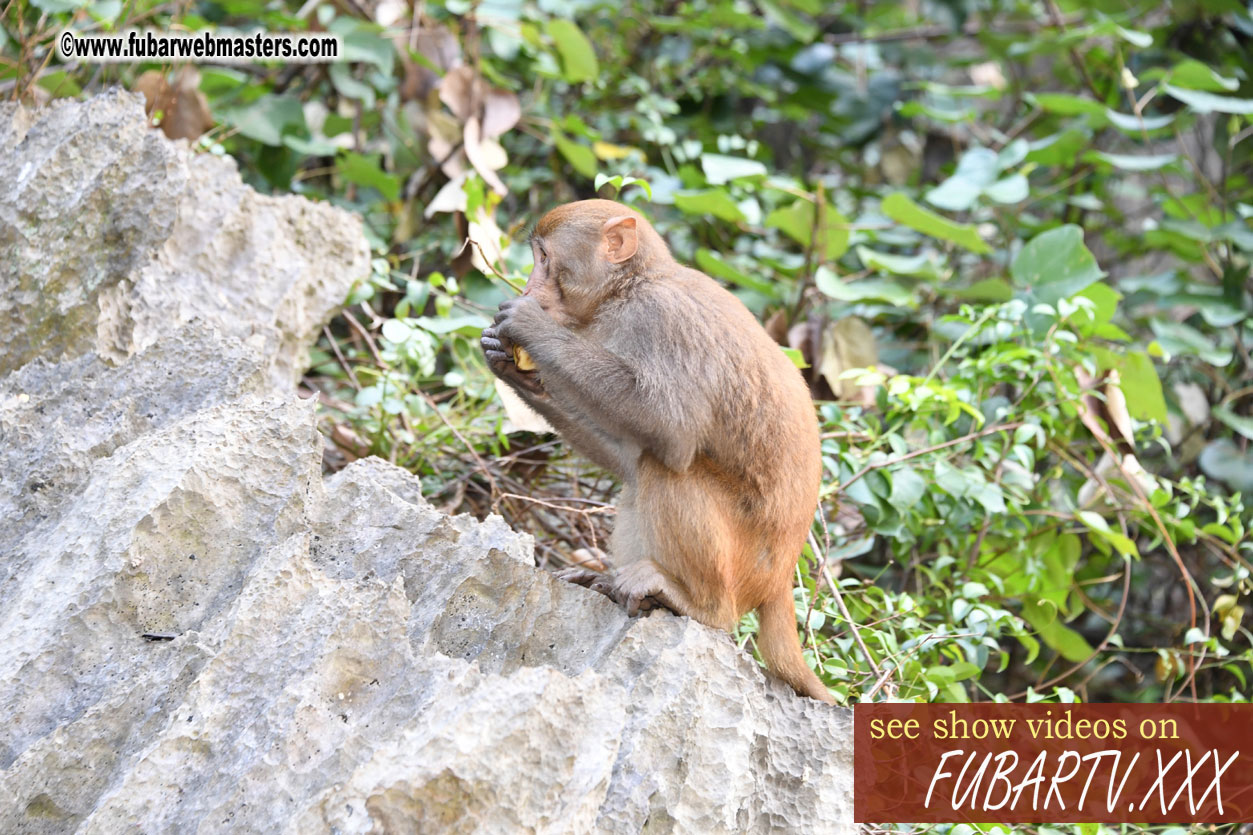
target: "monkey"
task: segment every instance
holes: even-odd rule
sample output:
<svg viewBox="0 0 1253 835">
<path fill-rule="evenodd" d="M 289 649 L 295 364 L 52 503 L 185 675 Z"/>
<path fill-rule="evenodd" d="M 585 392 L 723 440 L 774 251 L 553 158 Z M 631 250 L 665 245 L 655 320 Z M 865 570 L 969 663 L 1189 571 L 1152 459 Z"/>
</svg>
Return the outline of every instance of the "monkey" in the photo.
<svg viewBox="0 0 1253 835">
<path fill-rule="evenodd" d="M 621 480 L 617 519 L 610 541 L 611 569 L 606 575 L 574 567 L 558 576 L 605 593 L 633 615 L 654 602 L 709 626 L 731 632 L 745 612 L 757 609 L 761 623 L 757 643 L 769 672 L 803 695 L 834 704 L 831 694 L 805 662 L 797 634 L 792 578 L 817 505 L 821 478 L 820 438 L 815 410 L 801 374 L 740 300 L 705 274 L 680 264 L 651 224 L 636 210 L 611 200 L 586 200 L 558 206 L 541 218 L 530 240 L 535 263 L 522 295 L 506 300 L 480 339 L 489 368 L 547 420 L 573 449 Z M 521 347 L 535 370 L 519 370 L 514 348 Z"/>
</svg>

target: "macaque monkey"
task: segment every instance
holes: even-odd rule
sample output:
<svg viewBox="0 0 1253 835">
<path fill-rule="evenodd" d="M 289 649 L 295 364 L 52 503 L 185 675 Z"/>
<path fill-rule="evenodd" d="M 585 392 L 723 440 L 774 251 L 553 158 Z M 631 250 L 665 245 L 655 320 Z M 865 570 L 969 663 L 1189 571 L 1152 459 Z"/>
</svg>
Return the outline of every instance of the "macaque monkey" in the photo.
<svg viewBox="0 0 1253 835">
<path fill-rule="evenodd" d="M 531 240 L 535 264 L 522 295 L 505 302 L 481 341 L 490 368 L 551 424 L 573 448 L 618 476 L 623 484 L 610 550 L 612 570 L 603 575 L 577 568 L 560 573 L 565 579 L 600 590 L 634 613 L 652 601 L 707 625 L 730 631 L 746 611 L 758 609 L 761 626 L 757 644 L 770 672 L 803 694 L 832 704 L 831 695 L 805 662 L 798 639 L 792 587 L 795 567 L 816 508 L 821 474 L 818 423 L 802 376 L 745 306 L 710 277 L 676 263 L 662 238 L 639 213 L 614 201 L 588 200 L 560 206 L 542 217 Z"/>
</svg>

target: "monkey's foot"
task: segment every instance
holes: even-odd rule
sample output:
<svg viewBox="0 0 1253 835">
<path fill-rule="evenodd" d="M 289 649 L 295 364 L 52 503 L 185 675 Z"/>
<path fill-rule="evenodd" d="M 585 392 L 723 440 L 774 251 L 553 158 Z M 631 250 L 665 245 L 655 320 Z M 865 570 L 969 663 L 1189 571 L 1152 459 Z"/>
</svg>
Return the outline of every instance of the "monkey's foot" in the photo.
<svg viewBox="0 0 1253 835">
<path fill-rule="evenodd" d="M 625 566 L 614 574 L 610 597 L 626 608 L 628 615 L 633 617 L 642 611 L 648 611 L 655 608 L 665 608 L 678 615 L 688 614 L 681 603 L 681 594 L 650 560 L 643 560 Z"/>
<path fill-rule="evenodd" d="M 612 585 L 609 578 L 603 573 L 575 566 L 555 572 L 554 576 L 558 579 L 588 588 L 598 592 L 612 599 Z"/>
</svg>

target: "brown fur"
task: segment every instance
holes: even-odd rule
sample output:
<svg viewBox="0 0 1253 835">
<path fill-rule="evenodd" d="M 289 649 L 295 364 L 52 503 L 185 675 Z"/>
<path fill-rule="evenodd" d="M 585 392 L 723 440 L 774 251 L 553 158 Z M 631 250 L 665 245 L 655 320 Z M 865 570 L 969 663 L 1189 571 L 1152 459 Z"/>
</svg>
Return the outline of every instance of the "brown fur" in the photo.
<svg viewBox="0 0 1253 835">
<path fill-rule="evenodd" d="M 482 342 L 491 368 L 555 426 L 569 444 L 620 477 L 624 485 L 611 547 L 615 570 L 607 580 L 579 570 L 569 578 L 601 589 L 634 610 L 648 597 L 712 627 L 731 630 L 744 613 L 758 608 L 761 624 L 758 645 L 770 671 L 802 694 L 831 703 L 829 692 L 805 663 L 797 637 L 792 586 L 797 557 L 808 534 L 820 484 L 819 431 L 808 391 L 800 374 L 743 304 L 709 277 L 675 262 L 663 240 L 639 213 L 613 201 L 589 200 L 557 207 L 539 221 L 533 242 L 537 262 L 523 297 L 506 302 Z M 529 351 L 538 371 L 521 373 L 511 361 L 514 343 Z"/>
</svg>

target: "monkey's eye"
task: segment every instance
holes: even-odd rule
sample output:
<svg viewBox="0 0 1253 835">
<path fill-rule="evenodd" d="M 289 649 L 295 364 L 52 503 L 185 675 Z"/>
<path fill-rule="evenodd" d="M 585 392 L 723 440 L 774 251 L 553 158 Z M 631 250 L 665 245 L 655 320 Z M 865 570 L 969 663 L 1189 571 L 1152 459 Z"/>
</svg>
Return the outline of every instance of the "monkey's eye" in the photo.
<svg viewBox="0 0 1253 835">
<path fill-rule="evenodd" d="M 545 251 L 541 248 L 537 247 L 537 258 L 539 263 L 543 264 L 547 262 L 547 255 Z"/>
</svg>

